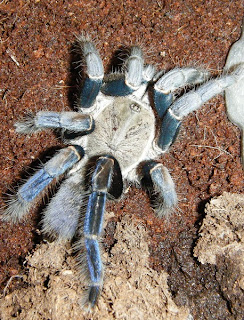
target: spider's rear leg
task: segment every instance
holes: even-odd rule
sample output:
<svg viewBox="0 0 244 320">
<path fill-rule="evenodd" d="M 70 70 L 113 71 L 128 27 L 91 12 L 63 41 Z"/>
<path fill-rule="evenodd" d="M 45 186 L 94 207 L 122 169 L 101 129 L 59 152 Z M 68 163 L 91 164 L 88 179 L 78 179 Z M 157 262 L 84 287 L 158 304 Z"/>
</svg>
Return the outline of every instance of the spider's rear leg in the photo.
<svg viewBox="0 0 244 320">
<path fill-rule="evenodd" d="M 82 36 L 77 40 L 81 48 L 83 57 L 83 61 L 86 68 L 87 77 L 84 81 L 81 89 L 80 96 L 80 108 L 87 108 L 91 107 L 95 100 L 100 90 L 102 83 L 104 74 L 104 70 L 102 61 L 98 52 L 92 42 Z"/>
<path fill-rule="evenodd" d="M 169 173 L 168 169 L 161 164 L 155 161 L 148 161 L 143 165 L 142 172 L 145 180 L 145 184 L 151 188 L 152 188 L 152 196 L 154 196 L 153 205 L 157 214 L 159 217 L 166 216 L 171 213 L 174 208 L 177 204 L 177 196 L 174 183 Z"/>
<path fill-rule="evenodd" d="M 142 50 L 139 47 L 136 46 L 132 47 L 129 56 L 124 63 L 125 73 L 114 73 L 108 75 L 104 85 L 102 87 L 102 92 L 107 95 L 116 96 L 125 96 L 131 94 L 138 89 L 143 83 L 147 84 L 146 83 L 151 80 L 155 72 L 154 67 L 150 65 L 144 66 L 144 62 Z"/>
<path fill-rule="evenodd" d="M 154 101 L 157 113 L 161 119 L 173 101 L 174 96 L 173 95 L 176 90 L 183 88 L 190 85 L 191 86 L 196 84 L 203 83 L 209 77 L 209 73 L 205 70 L 188 67 L 184 68 L 176 68 L 168 72 L 159 78 L 154 85 Z"/>
<path fill-rule="evenodd" d="M 94 121 L 90 115 L 82 114 L 75 112 L 60 112 L 44 111 L 40 111 L 35 114 L 29 114 L 20 121 L 15 123 L 15 128 L 18 133 L 26 134 L 30 134 L 39 131 L 43 129 L 60 129 L 67 130 L 71 132 L 76 132 L 85 134 L 89 133 L 93 130 L 94 126 Z"/>
<path fill-rule="evenodd" d="M 42 228 L 43 232 L 47 234 L 52 238 L 56 238 L 64 240 L 71 239 L 73 238 L 76 232 L 80 217 L 81 213 L 81 209 L 84 205 L 87 194 L 84 190 L 83 185 L 82 176 L 81 172 L 76 172 L 66 179 L 61 185 L 58 191 L 51 200 L 48 205 L 43 215 L 42 224 Z"/>
<path fill-rule="evenodd" d="M 102 263 L 99 245 L 99 239 L 101 235 L 106 201 L 111 188 L 115 165 L 115 159 L 109 156 L 102 156 L 97 159 L 95 170 L 92 176 L 91 185 L 91 193 L 89 197 L 83 228 L 83 239 L 76 245 L 79 250 L 83 247 L 85 252 L 84 261 L 86 268 L 86 275 L 89 285 L 88 294 L 84 300 L 84 305 L 88 307 L 88 309 L 92 308 L 96 303 L 102 287 L 103 279 L 103 265 Z"/>
<path fill-rule="evenodd" d="M 231 86 L 239 81 L 244 78 L 244 64 L 235 69 L 231 74 L 224 75 L 219 78 L 211 80 L 201 86 L 196 90 L 192 90 L 185 94 L 175 102 L 172 105 L 166 112 L 162 120 L 160 132 L 157 143 L 159 147 L 163 150 L 163 152 L 167 151 L 171 144 L 174 142 L 179 130 L 182 119 L 190 113 L 196 110 L 202 106 L 206 102 L 210 99 L 217 95 L 222 93 L 225 89 Z"/>
<path fill-rule="evenodd" d="M 39 170 L 22 185 L 18 190 L 16 195 L 12 196 L 9 200 L 7 209 L 3 212 L 2 219 L 6 221 L 19 222 L 28 212 L 31 207 L 35 202 L 39 195 L 41 195 L 43 190 L 55 179 L 56 179 L 63 174 L 68 170 L 73 167 L 75 163 L 79 161 L 83 155 L 83 149 L 79 146 L 71 146 L 61 150 Z"/>
</svg>

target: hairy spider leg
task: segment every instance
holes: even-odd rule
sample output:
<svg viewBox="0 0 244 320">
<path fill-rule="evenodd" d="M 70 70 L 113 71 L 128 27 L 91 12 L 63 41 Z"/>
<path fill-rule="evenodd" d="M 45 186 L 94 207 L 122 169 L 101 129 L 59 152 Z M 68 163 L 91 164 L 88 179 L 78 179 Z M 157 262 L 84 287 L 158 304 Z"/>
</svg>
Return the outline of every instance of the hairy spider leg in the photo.
<svg viewBox="0 0 244 320">
<path fill-rule="evenodd" d="M 93 174 L 91 183 L 92 189 L 89 197 L 88 204 L 83 227 L 85 248 L 86 252 L 86 261 L 88 269 L 89 279 L 90 283 L 88 293 L 88 303 L 90 307 L 94 307 L 99 295 L 102 286 L 103 278 L 103 266 L 99 246 L 99 238 L 101 234 L 106 201 L 109 190 L 112 182 L 112 178 L 114 167 L 114 159 L 109 156 L 103 156 L 98 158 L 95 170 Z"/>
<path fill-rule="evenodd" d="M 244 78 L 244 64 L 235 69 L 231 74 L 224 75 L 219 78 L 211 80 L 201 86 L 196 90 L 192 90 L 187 93 L 177 100 L 172 105 L 167 111 L 164 116 L 162 120 L 159 138 L 158 139 L 158 145 L 162 150 L 163 152 L 167 151 L 170 146 L 174 141 L 179 131 L 179 129 L 182 119 L 190 113 L 196 110 L 202 106 L 206 102 L 210 99 L 217 95 L 221 93 L 227 88 L 231 86 L 239 81 Z"/>
<path fill-rule="evenodd" d="M 230 121 L 239 127 L 241 131 L 241 151 L 242 165 L 244 170 L 244 78 L 241 81 L 227 89 L 225 92 L 226 108 L 227 114 Z M 244 63 L 244 54 L 243 56 L 244 48 L 244 22 L 242 26 L 241 36 L 239 40 L 232 45 L 228 54 L 225 66 L 225 70 L 229 70 L 236 66 Z"/>
<path fill-rule="evenodd" d="M 21 220 L 28 212 L 30 208 L 35 202 L 36 199 L 49 184 L 56 178 L 57 178 L 71 168 L 80 160 L 83 155 L 83 149 L 79 146 L 70 146 L 66 148 L 61 150 L 39 170 L 22 185 L 18 190 L 18 191 L 9 201 L 7 209 L 4 212 L 2 218 L 7 221 L 17 222 Z"/>
<path fill-rule="evenodd" d="M 162 164 L 155 161 L 149 161 L 144 164 L 142 169 L 144 177 L 149 182 L 149 186 L 153 188 L 152 193 L 156 197 L 153 205 L 157 214 L 159 217 L 166 216 L 171 213 L 173 208 L 177 205 L 177 196 L 174 183 L 170 174 L 167 168 L 162 165 Z"/>
<path fill-rule="evenodd" d="M 84 81 L 81 89 L 80 98 L 80 108 L 88 108 L 92 106 L 101 88 L 104 75 L 104 70 L 102 61 L 98 52 L 93 44 L 88 40 L 81 36 L 78 40 L 82 50 L 84 61 L 86 68 L 87 77 Z"/>
<path fill-rule="evenodd" d="M 42 231 L 47 234 L 52 238 L 58 238 L 62 240 L 69 240 L 73 238 L 76 232 L 80 217 L 81 213 L 81 209 L 85 202 L 86 194 L 82 187 L 82 177 L 81 172 L 77 172 L 65 180 L 60 187 L 58 191 L 49 203 L 43 215 L 42 224 Z"/>
<path fill-rule="evenodd" d="M 90 115 L 82 114 L 75 112 L 60 112 L 44 111 L 40 111 L 35 114 L 29 114 L 20 121 L 15 123 L 16 132 L 24 134 L 33 133 L 39 131 L 43 129 L 62 129 L 67 130 L 73 132 L 85 133 L 89 133 L 93 130 L 94 126 L 94 121 Z"/>
<path fill-rule="evenodd" d="M 139 88 L 143 81 L 144 66 L 144 62 L 142 50 L 139 47 L 135 46 L 131 48 L 130 56 L 125 60 L 124 64 L 125 74 L 121 73 L 115 73 L 109 75 L 107 80 L 102 87 L 101 91 L 106 95 L 117 96 L 126 96 L 132 93 Z M 148 75 L 148 69 L 145 69 L 145 70 Z"/>
<path fill-rule="evenodd" d="M 42 231 L 47 234 L 52 238 L 58 238 L 64 240 L 72 239 L 75 235 L 80 218 L 81 212 L 87 202 L 88 192 L 84 190 L 82 174 L 79 170 L 78 172 L 74 173 L 63 182 L 54 197 L 52 198 L 44 212 L 42 222 Z M 114 159 L 114 165 L 113 178 L 110 187 L 109 194 L 116 199 L 121 196 L 123 189 L 123 184 L 121 172 L 119 165 L 116 159 Z"/>
<path fill-rule="evenodd" d="M 168 72 L 159 78 L 154 85 L 154 101 L 156 110 L 160 118 L 162 118 L 167 110 L 173 102 L 174 94 L 175 91 L 184 87 L 202 83 L 209 77 L 209 73 L 206 70 L 189 67 L 184 68 L 176 68 Z M 160 71 L 159 75 L 162 73 Z M 157 74 L 155 77 L 157 78 Z"/>
</svg>

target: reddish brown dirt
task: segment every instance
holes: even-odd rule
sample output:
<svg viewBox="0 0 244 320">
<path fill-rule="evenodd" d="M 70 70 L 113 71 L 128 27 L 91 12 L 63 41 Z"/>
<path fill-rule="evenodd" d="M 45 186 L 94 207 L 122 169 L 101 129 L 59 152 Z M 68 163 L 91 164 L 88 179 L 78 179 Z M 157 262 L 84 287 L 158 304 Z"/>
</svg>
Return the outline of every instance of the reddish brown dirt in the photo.
<svg viewBox="0 0 244 320">
<path fill-rule="evenodd" d="M 147 61 L 156 64 L 159 69 L 169 69 L 173 67 L 196 64 L 207 67 L 216 75 L 222 70 L 229 48 L 239 38 L 243 9 L 241 0 L 231 1 L 147 1 L 75 1 L 15 1 L 0 2 L 0 52 L 1 56 L 0 93 L 0 118 L 2 130 L 0 150 L 1 174 L 0 188 L 4 193 L 22 177 L 26 175 L 24 170 L 29 166 L 33 166 L 34 159 L 44 159 L 45 151 L 61 145 L 53 133 L 46 132 L 30 137 L 19 136 L 14 132 L 13 124 L 25 111 L 46 109 L 59 111 L 66 107 L 72 107 L 74 101 L 72 97 L 71 52 L 76 36 L 85 31 L 95 37 L 106 69 L 108 70 L 111 57 L 122 44 L 128 45 L 138 42 L 143 45 Z M 123 212 L 133 214 L 134 218 L 146 225 L 151 235 L 151 264 L 158 271 L 165 269 L 170 275 L 169 283 L 176 303 L 190 305 L 194 319 L 231 319 L 232 315 L 227 302 L 220 294 L 214 268 L 209 265 L 201 266 L 192 256 L 192 248 L 198 231 L 198 222 L 202 220 L 204 205 L 209 199 L 226 191 L 240 193 L 244 192 L 243 173 L 240 161 L 240 132 L 226 118 L 224 99 L 220 97 L 212 100 L 200 110 L 185 119 L 180 136 L 168 154 L 159 160 L 170 169 L 176 184 L 180 200 L 179 209 L 168 223 L 155 217 L 151 208 L 147 195 L 144 191 L 131 188 L 124 199 L 112 207 L 118 217 L 109 226 L 105 244 L 108 251 L 113 242 L 113 226 Z M 26 222 L 16 226 L 2 223 L 0 227 L 0 279 L 3 287 L 10 276 L 19 273 L 22 259 L 38 240 L 37 223 L 38 209 Z"/>
</svg>

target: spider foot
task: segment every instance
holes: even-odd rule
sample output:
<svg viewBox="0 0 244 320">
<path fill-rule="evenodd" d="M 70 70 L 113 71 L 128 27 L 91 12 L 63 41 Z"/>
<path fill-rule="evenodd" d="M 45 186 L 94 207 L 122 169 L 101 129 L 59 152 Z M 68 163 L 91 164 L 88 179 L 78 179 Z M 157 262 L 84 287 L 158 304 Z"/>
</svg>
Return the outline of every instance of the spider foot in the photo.
<svg viewBox="0 0 244 320">
<path fill-rule="evenodd" d="M 174 183 L 171 177 L 167 168 L 160 163 L 154 161 L 150 161 L 145 163 L 143 167 L 143 173 L 148 185 L 152 190 L 152 197 L 153 205 L 158 216 L 160 217 L 164 216 L 165 217 L 169 215 L 177 204 L 177 196 Z"/>
</svg>

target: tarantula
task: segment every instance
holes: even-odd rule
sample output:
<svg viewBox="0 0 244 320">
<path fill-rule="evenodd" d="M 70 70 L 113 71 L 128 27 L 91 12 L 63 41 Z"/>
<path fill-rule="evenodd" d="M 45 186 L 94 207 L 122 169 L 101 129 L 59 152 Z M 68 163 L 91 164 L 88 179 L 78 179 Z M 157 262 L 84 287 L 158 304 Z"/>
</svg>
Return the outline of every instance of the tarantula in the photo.
<svg viewBox="0 0 244 320">
<path fill-rule="evenodd" d="M 121 72 L 104 75 L 103 65 L 98 52 L 92 42 L 81 36 L 78 42 L 81 49 L 87 76 L 81 86 L 78 112 L 65 112 L 39 111 L 35 114 L 31 114 L 15 124 L 17 133 L 30 134 L 45 129 L 61 129 L 70 146 L 61 150 L 38 171 L 23 184 L 9 201 L 8 206 L 3 215 L 3 220 L 17 222 L 24 218 L 37 199 L 44 194 L 49 184 L 66 174 L 66 178 L 45 209 L 42 222 L 44 233 L 63 239 L 72 239 L 75 235 L 78 240 L 76 248 L 80 253 L 79 258 L 85 270 L 87 285 L 87 293 L 84 304 L 91 308 L 96 304 L 103 282 L 103 266 L 101 258 L 99 239 L 101 235 L 104 215 L 107 199 L 117 199 L 122 195 L 125 183 L 139 183 L 144 179 L 152 191 L 154 198 L 153 205 L 158 216 L 167 216 L 177 203 L 177 196 L 174 183 L 167 169 L 160 163 L 156 161 L 170 146 L 176 138 L 182 119 L 210 99 L 243 78 L 244 66 L 239 66 L 231 73 L 205 82 L 209 76 L 208 71 L 198 68 L 176 68 L 167 73 L 157 72 L 152 65 L 145 65 L 141 48 L 134 45 L 124 62 Z M 194 87 L 198 88 L 190 91 L 175 100 L 174 91 L 184 88 Z"/>
</svg>

